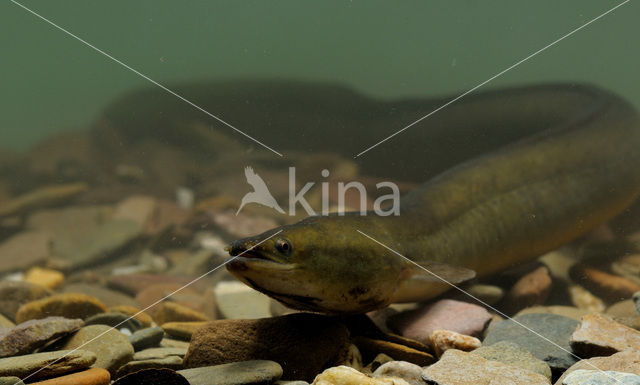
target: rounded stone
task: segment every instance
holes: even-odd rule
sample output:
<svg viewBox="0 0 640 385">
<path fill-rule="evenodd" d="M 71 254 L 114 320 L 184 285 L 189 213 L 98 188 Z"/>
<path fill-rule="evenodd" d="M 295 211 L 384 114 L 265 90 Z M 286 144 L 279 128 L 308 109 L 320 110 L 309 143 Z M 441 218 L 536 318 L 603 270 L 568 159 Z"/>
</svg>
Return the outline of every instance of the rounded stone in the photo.
<svg viewBox="0 0 640 385">
<path fill-rule="evenodd" d="M 281 377 L 283 373 L 282 367 L 276 362 L 264 360 L 253 360 L 251 361 L 237 362 L 226 364 L 181 370 L 177 371 L 188 380 L 190 384 L 207 385 L 235 385 L 252 384 L 271 383 Z"/>
<path fill-rule="evenodd" d="M 156 323 L 161 325 L 170 322 L 200 322 L 211 321 L 206 315 L 182 305 L 172 302 L 167 301 L 158 305 L 153 314 L 153 318 L 156 322 Z"/>
<path fill-rule="evenodd" d="M 113 328 L 103 325 L 91 325 L 82 328 L 64 342 L 64 349 L 74 349 L 82 346 L 82 349 L 94 352 L 98 358 L 93 367 L 105 368 L 113 375 L 120 366 L 130 361 L 133 357 L 134 351 L 126 336 Z"/>
<path fill-rule="evenodd" d="M 142 350 L 148 348 L 154 347 L 159 345 L 162 340 L 164 336 L 164 329 L 161 327 L 155 327 L 151 328 L 148 328 L 137 331 L 130 336 L 129 337 L 129 341 L 132 345 L 136 351 Z"/>
<path fill-rule="evenodd" d="M 107 307 L 100 301 L 94 297 L 79 293 L 66 293 L 56 295 L 30 302 L 21 306 L 16 315 L 16 322 L 21 323 L 28 320 L 45 318 L 49 316 L 59 316 L 67 318 L 76 318 L 85 319 L 93 315 L 107 311 Z"/>
<path fill-rule="evenodd" d="M 14 376 L 22 378 L 38 379 L 48 377 L 54 377 L 71 372 L 89 368 L 96 360 L 96 355 L 90 351 L 78 349 L 79 350 L 63 350 L 31 354 L 0 359 L 0 377 L 5 376 Z"/>
<path fill-rule="evenodd" d="M 421 377 L 423 369 L 419 366 L 405 361 L 392 361 L 383 364 L 373 372 L 373 377 L 398 377 L 403 379 L 412 385 L 424 385 L 424 382 Z"/>
<path fill-rule="evenodd" d="M 29 384 L 31 385 L 109 385 L 111 378 L 110 374 L 107 370 L 100 368 L 92 368 L 81 372 L 70 374 L 39 382 Z"/>
</svg>

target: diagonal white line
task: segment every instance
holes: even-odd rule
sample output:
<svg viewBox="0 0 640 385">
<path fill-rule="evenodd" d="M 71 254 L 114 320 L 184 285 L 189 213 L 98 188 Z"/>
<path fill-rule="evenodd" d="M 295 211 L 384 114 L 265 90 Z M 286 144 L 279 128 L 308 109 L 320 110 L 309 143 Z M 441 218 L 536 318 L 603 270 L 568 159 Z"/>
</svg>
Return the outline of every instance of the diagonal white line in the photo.
<svg viewBox="0 0 640 385">
<path fill-rule="evenodd" d="M 499 310 L 483 301 L 470 293 L 432 272 L 393 249 L 382 243 L 358 229 L 356 229 L 357 232 L 410 263 L 425 271 L 439 280 L 478 302 L 509 320 L 510 320 L 523 328 L 565 352 L 580 361 L 581 358 L 572 352 L 567 350 L 561 346 L 539 333 L 516 320 L 508 316 Z M 590 366 L 601 372 L 608 377 L 621 384 L 624 384 L 622 382 L 611 376 L 596 366 L 587 361 L 584 362 Z"/>
<path fill-rule="evenodd" d="M 221 264 L 212 269 L 179 288 L 148 306 L 122 321 L 116 325 L 101 333 L 95 337 L 66 353 L 62 356 L 43 367 L 21 379 L 24 381 L 59 361 L 70 354 L 80 349 L 84 346 L 101 337 L 112 330 L 117 330 L 117 327 L 127 322 L 133 318 L 166 299 L 170 297 L 196 282 L 232 261 L 236 258 L 239 257 L 273 237 L 282 232 L 282 230 L 280 230 L 252 246 L 246 250 L 239 254 L 230 258 Z M 20 384 L 18 382 L 13 385 Z"/>
<path fill-rule="evenodd" d="M 101 54 L 122 66 L 155 85 L 205 114 L 239 133 L 240 134 L 251 140 L 281 157 L 284 157 L 281 153 L 273 149 L 260 141 L 249 135 L 217 116 L 207 111 L 203 108 L 187 99 L 181 95 L 175 92 L 133 68 L 81 38 L 37 13 L 29 8 L 14 0 L 9 0 L 13 3 L 56 28 L 86 45 Z"/>
<path fill-rule="evenodd" d="M 577 32 L 629 2 L 631 0 L 626 0 L 577 28 L 550 43 L 510 66 L 465 92 L 452 99 L 429 113 L 376 143 L 354 156 L 354 158 L 359 157 L 372 149 L 385 142 L 443 109 L 469 94 L 523 63 Z"/>
</svg>

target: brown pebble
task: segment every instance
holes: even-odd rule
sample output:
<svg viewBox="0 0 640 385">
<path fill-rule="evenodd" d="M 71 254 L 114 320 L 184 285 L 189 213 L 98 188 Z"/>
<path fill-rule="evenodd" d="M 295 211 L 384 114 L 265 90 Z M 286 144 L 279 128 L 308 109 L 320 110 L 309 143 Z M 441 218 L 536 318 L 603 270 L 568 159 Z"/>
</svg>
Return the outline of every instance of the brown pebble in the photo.
<svg viewBox="0 0 640 385">
<path fill-rule="evenodd" d="M 542 305 L 547 299 L 551 290 L 552 282 L 547 266 L 541 266 L 536 269 L 528 273 L 519 279 L 512 287 L 504 300 L 503 307 L 506 312 L 511 314 L 529 306 Z"/>
<path fill-rule="evenodd" d="M 110 374 L 107 370 L 100 368 L 92 368 L 84 371 L 63 376 L 39 382 L 31 383 L 31 385 L 108 385 L 111 379 Z"/>
<path fill-rule="evenodd" d="M 480 340 L 474 337 L 463 335 L 462 334 L 447 330 L 434 330 L 431 334 L 430 338 L 432 346 L 437 356 L 440 357 L 447 350 L 452 349 L 456 349 L 469 352 L 478 348 L 482 345 Z"/>
<path fill-rule="evenodd" d="M 114 306 L 109 308 L 109 312 L 115 312 L 124 314 L 130 317 L 132 316 L 141 323 L 144 328 L 150 327 L 153 321 L 153 319 L 148 314 L 144 312 L 140 312 L 140 309 L 132 306 L 124 305 Z"/>
<path fill-rule="evenodd" d="M 209 323 L 208 321 L 199 321 L 195 322 L 169 322 L 161 325 L 167 335 L 180 339 L 183 339 L 189 341 L 196 330 L 205 325 Z"/>
<path fill-rule="evenodd" d="M 588 290 L 607 301 L 612 302 L 617 302 L 622 300 L 631 298 L 634 292 L 640 291 L 640 285 L 626 278 L 599 270 L 591 267 L 580 265 L 575 265 L 571 272 L 572 278 L 577 282 L 584 286 Z"/>
<path fill-rule="evenodd" d="M 161 325 L 170 322 L 202 322 L 211 321 L 208 317 L 201 313 L 179 304 L 167 301 L 158 305 L 153 314 L 153 318 L 156 322 L 156 323 Z"/>
<path fill-rule="evenodd" d="M 16 315 L 16 322 L 21 323 L 28 320 L 44 318 L 48 316 L 59 316 L 69 318 L 76 318 L 85 319 L 93 315 L 107 311 L 107 306 L 96 298 L 82 293 L 63 293 L 27 303 L 20 307 Z"/>
<path fill-rule="evenodd" d="M 362 354 L 364 363 L 365 362 L 381 353 L 385 354 L 391 357 L 395 360 L 402 361 L 406 361 L 421 366 L 427 366 L 435 361 L 434 355 L 395 343 L 387 341 L 373 339 L 359 336 L 353 339 L 353 343 L 359 348 Z"/>
</svg>

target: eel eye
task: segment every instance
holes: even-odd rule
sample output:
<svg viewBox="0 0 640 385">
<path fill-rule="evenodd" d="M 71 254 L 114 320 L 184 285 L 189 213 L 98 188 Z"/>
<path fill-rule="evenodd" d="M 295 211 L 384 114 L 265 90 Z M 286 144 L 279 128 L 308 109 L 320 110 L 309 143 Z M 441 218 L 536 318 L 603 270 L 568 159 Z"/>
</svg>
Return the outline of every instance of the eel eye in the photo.
<svg viewBox="0 0 640 385">
<path fill-rule="evenodd" d="M 275 246 L 278 251 L 283 254 L 288 255 L 290 254 L 292 250 L 292 246 L 290 242 L 284 238 L 280 238 L 275 242 Z"/>
</svg>

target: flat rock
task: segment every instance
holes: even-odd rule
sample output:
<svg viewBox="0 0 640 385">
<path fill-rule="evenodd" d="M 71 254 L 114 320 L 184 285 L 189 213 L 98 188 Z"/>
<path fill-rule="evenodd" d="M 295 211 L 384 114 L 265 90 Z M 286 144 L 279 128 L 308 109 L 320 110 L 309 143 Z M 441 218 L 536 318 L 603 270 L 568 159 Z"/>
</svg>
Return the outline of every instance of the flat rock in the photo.
<svg viewBox="0 0 640 385">
<path fill-rule="evenodd" d="M 51 235 L 45 232 L 37 231 L 25 231 L 12 236 L 0 244 L 0 273 L 19 271 L 23 271 L 37 264 L 43 264 L 52 256 L 52 239 Z"/>
<path fill-rule="evenodd" d="M 523 309 L 516 314 L 516 316 L 526 314 L 553 314 L 562 316 L 570 318 L 575 320 L 580 321 L 584 315 L 590 314 L 590 311 L 571 306 L 553 305 L 555 306 L 536 306 L 530 307 Z"/>
<path fill-rule="evenodd" d="M 541 266 L 536 269 L 526 274 L 517 281 L 508 292 L 503 302 L 503 307 L 506 312 L 510 313 L 514 313 L 526 307 L 544 304 L 550 293 L 552 285 L 552 281 L 547 266 Z"/>
<path fill-rule="evenodd" d="M 423 370 L 420 366 L 404 361 L 392 361 L 383 364 L 374 371 L 372 375 L 374 377 L 397 377 L 402 379 L 411 385 L 424 385 L 421 375 Z"/>
<path fill-rule="evenodd" d="M 237 362 L 226 364 L 188 369 L 177 371 L 188 380 L 190 384 L 207 385 L 236 385 L 251 384 L 270 383 L 280 378 L 283 373 L 282 367 L 276 362 L 264 360 L 253 360 L 251 361 Z"/>
<path fill-rule="evenodd" d="M 73 319 L 79 318 L 85 319 L 93 315 L 107 311 L 107 307 L 100 301 L 94 297 L 85 294 L 77 293 L 66 293 L 52 296 L 30 302 L 23 305 L 19 308 L 16 317 L 16 322 L 21 323 L 28 320 L 45 318 L 49 316 L 58 316 Z"/>
<path fill-rule="evenodd" d="M 481 341 L 475 337 L 463 335 L 449 330 L 436 330 L 431 333 L 430 339 L 432 348 L 438 357 L 442 355 L 446 350 L 455 349 L 465 351 L 471 351 L 480 347 L 481 345 Z"/>
<path fill-rule="evenodd" d="M 464 302 L 452 300 L 440 300 L 428 306 L 391 316 L 388 321 L 390 328 L 402 336 L 416 340 L 429 345 L 429 337 L 432 331 L 442 329 L 454 331 L 461 334 L 479 337 L 484 329 L 491 319 L 491 316 L 486 309 L 480 306 Z"/>
<path fill-rule="evenodd" d="M 141 323 L 137 320 L 125 314 L 116 312 L 106 312 L 104 313 L 99 313 L 89 317 L 85 321 L 85 325 L 105 325 L 119 329 L 125 328 L 131 331 L 136 331 L 142 328 Z"/>
<path fill-rule="evenodd" d="M 603 312 L 606 306 L 603 300 L 592 293 L 582 286 L 578 285 L 571 285 L 568 289 L 572 304 L 577 307 L 581 309 L 587 310 L 589 312 Z"/>
<path fill-rule="evenodd" d="M 120 306 L 124 305 L 134 307 L 140 306 L 134 298 L 121 292 L 104 287 L 98 284 L 78 283 L 64 285 L 62 292 L 67 293 L 83 293 L 92 296 L 96 298 L 109 307 Z"/>
<path fill-rule="evenodd" d="M 409 383 L 403 379 L 398 377 L 373 377 L 362 373 L 352 368 L 345 366 L 338 366 L 327 369 L 317 376 L 311 385 L 409 385 Z"/>
<path fill-rule="evenodd" d="M 17 377 L 12 376 L 10 377 L 0 377 L 0 385 L 24 385 L 24 383 L 21 379 Z"/>
<path fill-rule="evenodd" d="M 590 267 L 582 265 L 575 265 L 571 272 L 574 280 L 599 297 L 612 302 L 616 302 L 622 300 L 631 298 L 634 292 L 640 291 L 640 284 L 622 276 L 616 275 Z"/>
<path fill-rule="evenodd" d="M 177 356 L 182 358 L 186 355 L 188 348 L 175 348 L 152 348 L 143 350 L 134 354 L 133 359 L 138 361 L 143 360 L 156 359 L 161 358 L 165 358 L 171 356 Z"/>
<path fill-rule="evenodd" d="M 193 334 L 200 328 L 209 323 L 210 322 L 169 322 L 162 325 L 162 329 L 163 328 L 167 335 L 180 339 L 186 340 L 190 340 Z"/>
<path fill-rule="evenodd" d="M 165 337 L 161 342 L 160 345 L 161 348 L 175 348 L 188 349 L 189 347 L 189 342 L 174 339 Z"/>
<path fill-rule="evenodd" d="M 531 353 L 535 357 L 547 363 L 556 376 L 576 362 L 577 358 L 572 355 L 569 343 L 571 335 L 578 325 L 578 321 L 562 316 L 551 314 L 525 314 L 513 318 L 519 323 L 536 332 L 536 334 L 511 320 L 502 321 L 492 328 L 483 342 L 483 346 L 489 346 L 501 341 L 509 341 L 517 344 Z M 557 346 L 539 336 L 541 335 L 559 346 Z"/>
<path fill-rule="evenodd" d="M 39 285 L 25 282 L 2 281 L 0 284 L 0 312 L 10 320 L 15 321 L 16 314 L 19 308 L 26 303 L 53 295 L 52 291 Z"/>
<path fill-rule="evenodd" d="M 584 316 L 577 330 L 572 334 L 570 342 L 573 349 L 576 353 L 582 357 L 587 358 L 595 356 L 607 356 L 627 349 L 640 350 L 640 332 L 636 330 L 616 322 L 606 316 L 596 313 Z"/>
<path fill-rule="evenodd" d="M 55 257 L 55 267 L 62 269 L 75 269 L 101 262 L 116 251 L 122 248 L 141 234 L 142 230 L 141 226 L 133 220 L 113 218 L 113 213 L 111 208 L 107 206 L 73 206 L 62 208 L 45 210 L 37 212 L 29 217 L 27 223 L 27 228 L 52 234 L 52 253 Z"/>
<path fill-rule="evenodd" d="M 158 305 L 153 314 L 153 319 L 160 325 L 170 322 L 200 322 L 211 321 L 206 315 L 182 305 L 168 301 Z"/>
<path fill-rule="evenodd" d="M 26 212 L 50 205 L 62 203 L 75 196 L 89 189 L 86 183 L 78 182 L 79 183 L 57 184 L 43 187 L 33 190 L 14 198 L 7 202 L 4 202 L 0 208 L 0 217 L 5 216 L 22 214 Z"/>
<path fill-rule="evenodd" d="M 89 368 L 96 360 L 96 356 L 93 352 L 78 349 L 73 351 L 67 350 L 63 350 L 25 355 L 0 359 L 0 377 L 5 376 L 14 376 L 22 378 L 29 376 L 30 379 L 34 379 L 57 376 L 71 372 Z"/>
<path fill-rule="evenodd" d="M 374 357 L 381 353 L 389 356 L 396 360 L 410 362 L 422 366 L 428 365 L 434 362 L 435 360 L 434 356 L 426 352 L 407 346 L 401 344 L 383 340 L 379 340 L 360 336 L 353 338 L 353 343 L 357 346 L 362 353 L 364 361 L 368 361 L 369 357 Z"/>
<path fill-rule="evenodd" d="M 129 341 L 132 345 L 136 351 L 158 346 L 162 340 L 164 336 L 164 329 L 160 327 L 154 327 L 152 328 L 147 328 L 137 331 L 130 336 L 129 337 Z"/>
<path fill-rule="evenodd" d="M 222 320 L 214 321 L 200 328 L 193 334 L 188 352 L 184 360 L 185 367 L 189 368 L 252 360 L 271 360 L 281 364 L 284 372 L 283 379 L 310 380 L 324 368 L 345 358 L 350 344 L 348 328 L 331 317 L 312 314 L 300 313 L 278 317 L 250 320 Z"/>
<path fill-rule="evenodd" d="M 218 310 L 223 318 L 232 319 L 254 319 L 267 317 L 271 317 L 270 308 L 271 301 L 269 297 L 257 291 L 238 281 L 221 281 L 215 286 L 214 291 Z"/>
<path fill-rule="evenodd" d="M 115 381 L 112 385 L 192 385 L 196 384 L 190 384 L 189 381 L 172 369 L 144 369 L 124 376 Z"/>
<path fill-rule="evenodd" d="M 77 330 L 83 326 L 83 321 L 80 319 L 68 319 L 61 317 L 49 317 L 41 319 L 26 321 L 13 328 L 6 330 L 0 330 L 0 357 L 5 357 L 30 353 L 49 342 L 60 337 Z"/>
<path fill-rule="evenodd" d="M 611 371 L 587 370 L 581 370 L 572 371 L 563 381 L 562 385 L 640 385 L 640 376 L 634 374 Z"/>
<path fill-rule="evenodd" d="M 514 343 L 506 341 L 501 341 L 489 346 L 484 346 L 475 350 L 471 353 L 492 361 L 497 361 L 504 364 L 528 370 L 542 375 L 550 379 L 552 374 L 549 366 L 543 361 L 535 357 L 527 350 Z"/>
<path fill-rule="evenodd" d="M 114 312 L 121 313 L 134 318 L 139 321 L 144 328 L 149 328 L 153 322 L 153 319 L 146 313 L 134 306 L 126 305 L 119 305 L 108 308 L 110 312 Z"/>
<path fill-rule="evenodd" d="M 115 379 L 131 373 L 145 369 L 156 369 L 165 368 L 175 370 L 183 369 L 182 358 L 175 356 L 166 356 L 168 357 L 150 359 L 146 360 L 131 361 L 121 366 L 116 372 Z"/>
<path fill-rule="evenodd" d="M 431 381 L 436 384 L 445 385 L 511 384 L 512 385 L 548 385 L 549 381 L 547 377 L 521 368 L 508 365 L 495 361 L 487 360 L 477 355 L 452 349 L 446 351 L 439 361 L 425 369 L 422 374 L 422 378 L 428 383 Z"/>
<path fill-rule="evenodd" d="M 581 360 L 572 366 L 556 381 L 555 385 L 562 385 L 563 380 L 571 373 L 574 371 L 582 369 L 587 370 L 595 370 L 612 371 L 632 373 L 640 376 L 640 352 L 634 351 L 625 351 L 606 357 L 597 357 Z"/>
<path fill-rule="evenodd" d="M 63 349 L 74 349 L 82 346 L 82 349 L 93 352 L 97 357 L 94 367 L 105 368 L 113 375 L 120 366 L 130 361 L 133 357 L 134 351 L 126 336 L 118 331 L 105 325 L 91 325 L 82 328 L 72 336 L 64 341 Z"/>
<path fill-rule="evenodd" d="M 43 381 L 29 384 L 32 385 L 110 385 L 111 376 L 107 370 L 100 368 L 92 368 L 81 372 L 70 374 Z"/>
</svg>

